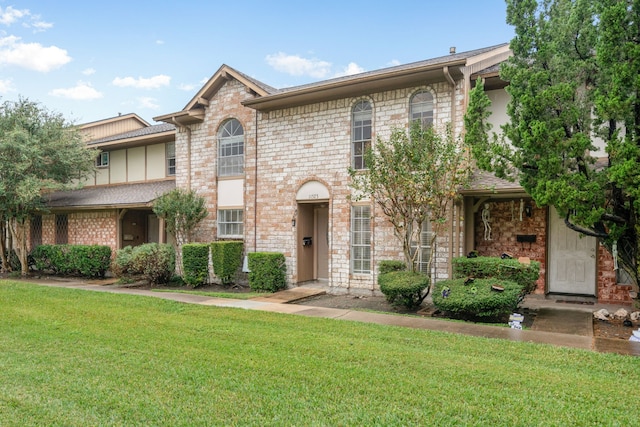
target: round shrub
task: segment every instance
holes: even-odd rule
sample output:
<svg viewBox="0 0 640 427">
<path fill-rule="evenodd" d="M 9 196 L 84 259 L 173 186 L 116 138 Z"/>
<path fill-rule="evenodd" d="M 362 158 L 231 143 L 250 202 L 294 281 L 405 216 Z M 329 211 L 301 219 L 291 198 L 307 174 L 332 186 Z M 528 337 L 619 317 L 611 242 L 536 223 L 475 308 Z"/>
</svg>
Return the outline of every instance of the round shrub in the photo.
<svg viewBox="0 0 640 427">
<path fill-rule="evenodd" d="M 394 271 L 401 271 L 406 270 L 406 265 L 403 261 L 395 260 L 381 260 L 378 265 L 379 273 L 380 275 L 388 273 Z"/>
<path fill-rule="evenodd" d="M 395 305 L 400 305 L 409 308 L 414 308 L 419 306 L 423 299 L 423 292 L 429 285 L 429 276 L 418 272 L 404 271 L 392 271 L 378 276 L 378 283 L 381 291 L 385 296 L 388 302 Z"/>
<path fill-rule="evenodd" d="M 525 291 L 522 285 L 512 281 L 493 279 L 476 279 L 472 281 L 464 279 L 452 279 L 436 283 L 432 297 L 434 305 L 451 317 L 468 320 L 501 321 L 516 310 L 522 296 Z M 503 290 L 494 290 L 493 286 Z"/>
</svg>

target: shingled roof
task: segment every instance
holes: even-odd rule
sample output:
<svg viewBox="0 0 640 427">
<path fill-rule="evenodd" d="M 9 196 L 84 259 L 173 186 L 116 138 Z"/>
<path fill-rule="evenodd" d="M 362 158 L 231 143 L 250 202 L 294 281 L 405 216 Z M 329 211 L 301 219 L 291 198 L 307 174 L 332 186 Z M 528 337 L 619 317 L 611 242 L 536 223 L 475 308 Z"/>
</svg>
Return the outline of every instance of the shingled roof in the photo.
<svg viewBox="0 0 640 427">
<path fill-rule="evenodd" d="M 175 127 L 173 124 L 165 123 L 160 123 L 162 124 L 157 124 L 127 132 L 106 137 L 89 141 L 88 144 L 89 146 L 102 143 L 135 138 L 172 131 L 175 131 Z"/>
<path fill-rule="evenodd" d="M 80 209 L 85 208 L 89 209 L 123 207 L 139 207 L 150 206 L 155 199 L 166 192 L 175 188 L 175 180 L 167 180 L 165 181 L 159 181 L 117 185 L 109 186 L 92 186 L 76 190 L 56 192 L 48 195 L 48 201 L 47 206 L 50 208 L 67 208 Z"/>
<path fill-rule="evenodd" d="M 460 193 L 465 195 L 476 194 L 507 193 L 525 193 L 524 189 L 516 182 L 512 182 L 504 179 L 499 178 L 492 174 L 485 171 L 477 170 L 473 172 L 471 182 L 468 188 L 461 190 Z"/>
</svg>

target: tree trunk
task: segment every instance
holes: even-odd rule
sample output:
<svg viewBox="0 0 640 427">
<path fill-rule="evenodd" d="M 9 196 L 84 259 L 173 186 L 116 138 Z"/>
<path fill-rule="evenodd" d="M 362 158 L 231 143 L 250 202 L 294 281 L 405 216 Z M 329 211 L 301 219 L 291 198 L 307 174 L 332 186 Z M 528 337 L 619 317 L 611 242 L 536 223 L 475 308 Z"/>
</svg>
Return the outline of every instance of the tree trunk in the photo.
<svg viewBox="0 0 640 427">
<path fill-rule="evenodd" d="M 7 229 L 8 225 L 6 221 L 2 221 L 0 224 L 0 258 L 1 266 L 0 268 L 2 272 L 7 272 L 11 270 L 8 261 L 8 256 L 10 248 L 10 245 L 7 245 Z"/>
<path fill-rule="evenodd" d="M 20 221 L 14 218 L 10 220 L 10 224 L 9 228 L 14 242 L 16 246 L 16 253 L 20 262 L 21 266 L 21 276 L 27 276 L 28 272 L 28 258 L 26 236 L 26 230 L 25 221 Z"/>
</svg>

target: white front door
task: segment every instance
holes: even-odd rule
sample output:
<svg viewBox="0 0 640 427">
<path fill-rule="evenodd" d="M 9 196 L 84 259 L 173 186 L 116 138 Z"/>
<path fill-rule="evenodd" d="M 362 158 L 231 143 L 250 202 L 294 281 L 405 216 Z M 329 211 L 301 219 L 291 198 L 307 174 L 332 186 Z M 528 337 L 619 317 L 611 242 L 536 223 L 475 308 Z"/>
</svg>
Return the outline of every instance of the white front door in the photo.
<svg viewBox="0 0 640 427">
<path fill-rule="evenodd" d="M 558 214 L 554 208 L 550 208 L 548 267 L 549 292 L 588 295 L 596 295 L 596 258 L 597 240 L 593 237 L 585 236 L 568 228 Z"/>
</svg>

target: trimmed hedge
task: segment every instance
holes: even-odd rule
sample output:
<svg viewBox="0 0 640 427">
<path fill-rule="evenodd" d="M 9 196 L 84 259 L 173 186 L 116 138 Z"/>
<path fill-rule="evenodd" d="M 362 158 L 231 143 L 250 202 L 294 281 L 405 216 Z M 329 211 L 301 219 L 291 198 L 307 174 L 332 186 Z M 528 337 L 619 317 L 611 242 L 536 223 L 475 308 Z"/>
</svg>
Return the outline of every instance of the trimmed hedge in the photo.
<svg viewBox="0 0 640 427">
<path fill-rule="evenodd" d="M 388 273 L 394 271 L 401 271 L 406 270 L 406 265 L 403 261 L 395 260 L 381 260 L 378 264 L 379 273 L 380 275 Z"/>
<path fill-rule="evenodd" d="M 226 286 L 234 282 L 234 280 L 242 264 L 243 246 L 243 241 L 218 241 L 211 243 L 211 255 L 214 274 L 221 280 L 222 284 Z"/>
<path fill-rule="evenodd" d="M 203 243 L 191 243 L 182 245 L 183 280 L 188 286 L 195 287 L 203 285 L 208 282 L 209 272 L 209 253 L 210 245 Z"/>
<path fill-rule="evenodd" d="M 55 274 L 66 275 L 74 275 L 93 278 L 103 277 L 111 264 L 111 256 L 112 252 L 110 246 L 94 245 L 39 245 L 33 249 L 31 256 L 36 269 L 40 271 L 49 271 Z"/>
<path fill-rule="evenodd" d="M 254 252 L 248 254 L 249 280 L 249 284 L 252 291 L 259 291 L 274 292 L 282 289 L 286 287 L 286 264 L 284 255 L 282 253 L 270 252 Z"/>
<path fill-rule="evenodd" d="M 378 283 L 381 291 L 385 296 L 388 302 L 395 305 L 400 305 L 409 308 L 414 308 L 419 306 L 423 299 L 423 292 L 429 285 L 429 277 L 423 273 L 407 271 L 393 271 L 378 275 Z"/>
<path fill-rule="evenodd" d="M 514 312 L 517 308 L 524 288 L 517 282 L 506 280 L 501 280 L 493 278 L 477 279 L 470 281 L 461 278 L 446 280 L 436 283 L 432 297 L 434 305 L 440 310 L 454 318 L 469 320 L 498 321 L 504 321 L 504 317 Z M 492 290 L 493 285 L 503 287 L 503 291 Z"/>
<path fill-rule="evenodd" d="M 540 263 L 536 261 L 532 261 L 529 265 L 524 264 L 515 259 L 504 259 L 497 257 L 480 257 L 472 258 L 461 257 L 452 259 L 453 278 L 462 278 L 473 277 L 477 279 L 482 278 L 496 278 L 513 281 L 518 283 L 527 294 L 536 289 L 536 282 L 539 277 L 540 267 Z"/>
</svg>

